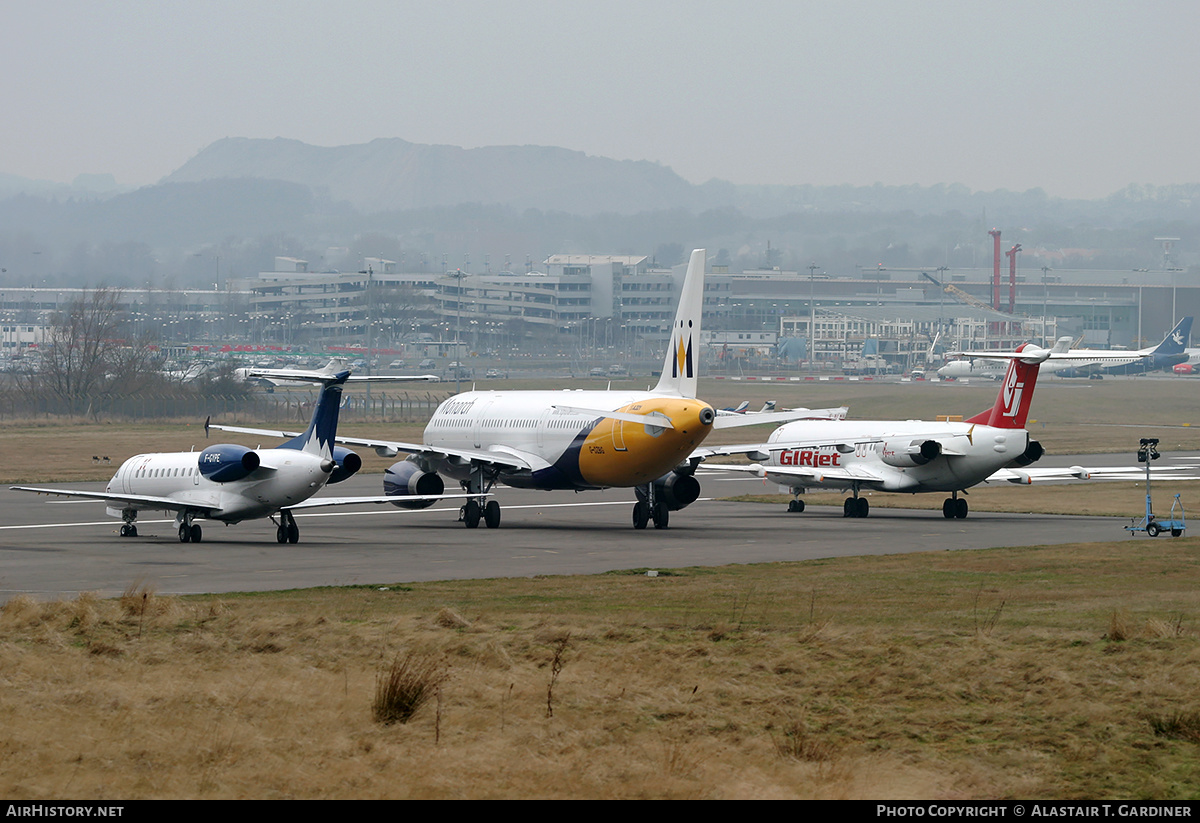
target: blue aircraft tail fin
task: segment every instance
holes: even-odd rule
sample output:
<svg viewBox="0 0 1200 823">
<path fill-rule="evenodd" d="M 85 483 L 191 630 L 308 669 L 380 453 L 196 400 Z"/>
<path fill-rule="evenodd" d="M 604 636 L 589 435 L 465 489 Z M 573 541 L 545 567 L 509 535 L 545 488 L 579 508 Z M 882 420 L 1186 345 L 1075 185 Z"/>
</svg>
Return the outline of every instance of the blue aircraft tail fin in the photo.
<svg viewBox="0 0 1200 823">
<path fill-rule="evenodd" d="M 303 433 L 279 446 L 279 448 L 298 450 L 331 458 L 334 449 L 339 411 L 341 405 L 343 388 L 350 373 L 347 369 L 330 376 L 327 380 L 323 380 L 323 387 L 308 428 Z"/>
<path fill-rule="evenodd" d="M 1192 316 L 1184 316 L 1179 322 L 1155 349 L 1153 355 L 1172 355 L 1183 354 L 1188 345 L 1193 320 Z"/>
</svg>

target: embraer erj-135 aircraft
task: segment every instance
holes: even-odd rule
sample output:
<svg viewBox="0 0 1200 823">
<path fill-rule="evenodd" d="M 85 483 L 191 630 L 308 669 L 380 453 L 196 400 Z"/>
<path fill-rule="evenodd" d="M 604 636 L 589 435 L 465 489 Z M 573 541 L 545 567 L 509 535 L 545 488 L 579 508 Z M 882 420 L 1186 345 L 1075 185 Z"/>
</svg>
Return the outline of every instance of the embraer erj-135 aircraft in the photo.
<svg viewBox="0 0 1200 823">
<path fill-rule="evenodd" d="M 660 381 L 652 390 L 471 391 L 452 396 L 438 407 L 425 429 L 423 444 L 376 439 L 338 438 L 339 443 L 373 448 L 384 457 L 406 452 L 411 456 L 387 469 L 383 488 L 397 506 L 416 510 L 431 505 L 422 495 L 440 494 L 445 487 L 440 474 L 459 482 L 470 497 L 459 515 L 466 528 L 476 528 L 482 518 L 488 528 L 498 527 L 502 516 L 498 501 L 481 501 L 497 481 L 518 488 L 583 491 L 612 487 L 634 487 L 637 499 L 632 514 L 634 528 L 643 529 L 652 521 L 657 529 L 668 528 L 669 514 L 697 500 L 701 490 L 688 457 L 713 429 L 792 420 L 805 414 L 793 412 L 717 416 L 712 406 L 696 398 L 705 261 L 703 248 L 691 253 Z M 230 431 L 263 431 L 213 426 Z"/>
<path fill-rule="evenodd" d="M 300 535 L 292 511 L 303 508 L 373 502 L 392 502 L 390 497 L 328 498 L 309 500 L 324 487 L 351 477 L 362 467 L 361 457 L 349 450 L 334 445 L 343 385 L 350 377 L 349 371 L 334 372 L 330 367 L 319 371 L 295 372 L 296 378 L 324 384 L 308 429 L 277 448 L 253 450 L 237 444 L 213 445 L 199 452 L 140 454 L 125 461 L 102 492 L 14 486 L 15 490 L 106 501 L 108 515 L 122 518 L 121 537 L 136 537 L 139 510 L 174 512 L 180 542 L 201 542 L 203 532 L 194 519 L 208 519 L 230 524 L 267 517 L 277 524 L 277 542 L 297 543 Z"/>
<path fill-rule="evenodd" d="M 722 466 L 714 468 L 751 472 L 775 482 L 795 495 L 787 510 L 802 513 L 805 502 L 799 497 L 809 488 L 847 489 L 854 495 L 844 500 L 844 517 L 867 517 L 870 503 L 859 492 L 869 490 L 906 493 L 951 492 L 943 504 L 943 515 L 948 519 L 967 517 L 969 504 L 959 494 L 982 482 L 1002 480 L 1020 484 L 1050 480 L 1083 479 L 1109 473 L 1129 474 L 1130 469 L 1086 470 L 1078 466 L 1060 469 L 1027 469 L 1045 450 L 1024 428 L 1041 364 L 1051 357 L 1051 351 L 1026 344 L 1013 353 L 988 353 L 990 357 L 1009 359 L 1006 374 L 993 407 L 962 422 L 896 421 L 855 421 L 849 420 L 793 422 L 779 427 L 763 445 L 704 447 L 697 453 L 701 458 L 719 454 L 743 454 L 764 462 L 746 466 Z"/>
</svg>

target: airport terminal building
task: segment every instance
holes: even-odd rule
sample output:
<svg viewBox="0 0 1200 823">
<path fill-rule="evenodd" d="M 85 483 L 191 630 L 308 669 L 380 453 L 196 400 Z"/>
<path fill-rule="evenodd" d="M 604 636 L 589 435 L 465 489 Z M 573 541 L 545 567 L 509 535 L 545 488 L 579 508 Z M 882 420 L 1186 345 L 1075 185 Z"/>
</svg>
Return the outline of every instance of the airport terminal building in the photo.
<svg viewBox="0 0 1200 823">
<path fill-rule="evenodd" d="M 120 294 L 135 334 L 148 333 L 170 343 L 233 341 L 290 346 L 365 345 L 384 347 L 422 334 L 439 339 L 459 338 L 480 347 L 501 348 L 558 341 L 579 349 L 617 348 L 627 353 L 658 352 L 667 336 L 685 266 L 660 267 L 649 256 L 562 254 L 516 272 L 406 272 L 394 261 L 372 257 L 355 272 L 309 272 L 306 260 L 278 257 L 273 271 L 227 282 L 224 289 L 127 289 Z M 709 342 L 726 350 L 739 342 L 731 333 L 755 334 L 755 347 L 777 346 L 776 359 L 830 363 L 854 357 L 866 339 L 878 339 L 880 355 L 907 368 L 938 339 L 940 347 L 1005 349 L 1026 341 L 1049 341 L 1066 334 L 1091 347 L 1136 347 L 1155 343 L 1184 315 L 1200 312 L 1200 270 L 1175 268 L 1159 270 L 1038 269 L 1014 279 L 1011 306 L 994 307 L 993 271 L 982 268 L 891 269 L 870 266 L 848 273 L 763 269 L 731 273 L 717 266 L 707 274 L 704 304 L 704 329 L 722 336 Z M 6 354 L 37 342 L 53 315 L 87 292 L 76 289 L 0 289 L 0 310 Z"/>
</svg>

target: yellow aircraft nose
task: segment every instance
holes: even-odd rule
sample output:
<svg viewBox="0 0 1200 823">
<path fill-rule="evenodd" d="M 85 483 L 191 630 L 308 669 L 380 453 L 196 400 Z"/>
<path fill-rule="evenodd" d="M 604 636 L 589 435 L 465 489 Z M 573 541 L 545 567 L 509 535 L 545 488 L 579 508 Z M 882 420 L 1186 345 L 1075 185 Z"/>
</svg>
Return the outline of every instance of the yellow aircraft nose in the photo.
<svg viewBox="0 0 1200 823">
<path fill-rule="evenodd" d="M 711 406 L 699 400 L 684 398 L 653 398 L 623 406 L 619 412 L 665 418 L 670 427 L 606 418 L 599 423 L 586 438 L 579 455 L 580 473 L 587 482 L 600 486 L 628 487 L 644 484 L 660 477 L 681 463 L 711 432 L 716 413 Z"/>
</svg>

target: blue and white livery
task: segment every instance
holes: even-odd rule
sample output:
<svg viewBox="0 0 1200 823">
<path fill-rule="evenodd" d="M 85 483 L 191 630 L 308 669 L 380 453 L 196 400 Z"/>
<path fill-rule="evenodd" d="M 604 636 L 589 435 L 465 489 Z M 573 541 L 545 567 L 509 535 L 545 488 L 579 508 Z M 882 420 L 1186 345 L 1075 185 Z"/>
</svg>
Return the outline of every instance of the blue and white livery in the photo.
<svg viewBox="0 0 1200 823">
<path fill-rule="evenodd" d="M 300 508 L 391 501 L 389 497 L 329 498 L 309 500 L 324 487 L 351 477 L 363 466 L 359 455 L 335 443 L 337 424 L 344 383 L 350 378 L 350 371 L 308 373 L 304 379 L 324 385 L 308 428 L 274 449 L 251 449 L 237 444 L 218 444 L 197 452 L 140 454 L 124 461 L 102 492 L 14 486 L 13 490 L 103 500 L 110 516 L 122 518 L 121 536 L 137 537 L 137 515 L 143 510 L 173 512 L 180 542 L 201 542 L 202 534 L 198 519 L 216 520 L 227 525 L 251 519 L 270 518 L 277 526 L 278 543 L 297 543 L 300 535 L 292 512 Z"/>
</svg>

